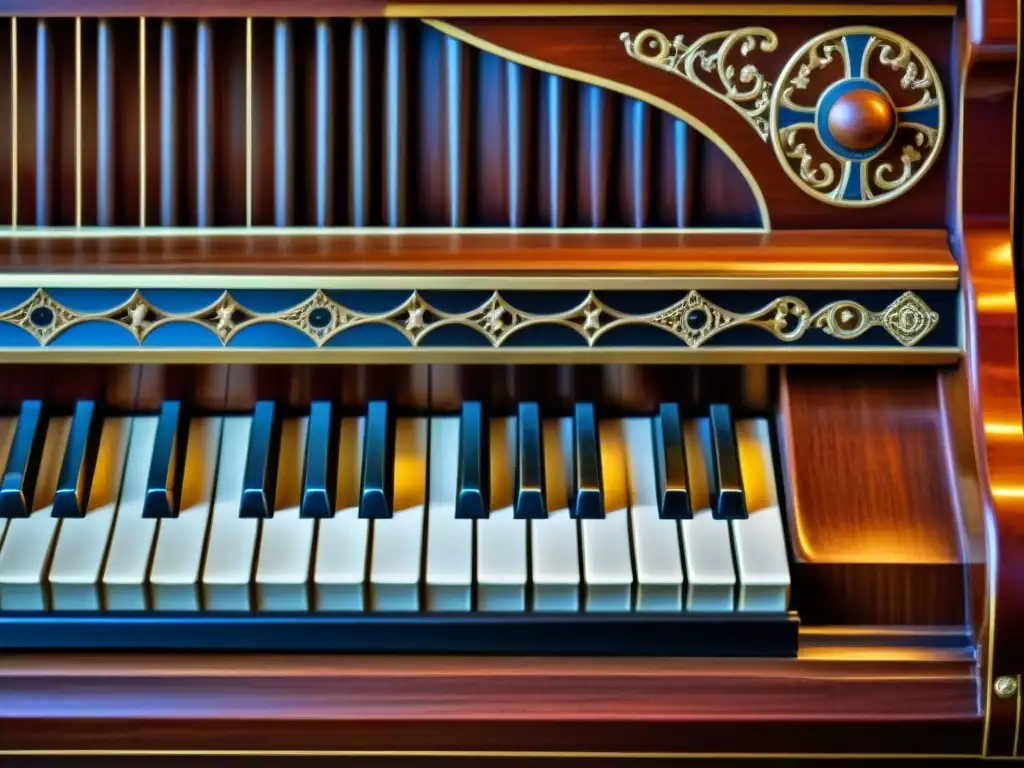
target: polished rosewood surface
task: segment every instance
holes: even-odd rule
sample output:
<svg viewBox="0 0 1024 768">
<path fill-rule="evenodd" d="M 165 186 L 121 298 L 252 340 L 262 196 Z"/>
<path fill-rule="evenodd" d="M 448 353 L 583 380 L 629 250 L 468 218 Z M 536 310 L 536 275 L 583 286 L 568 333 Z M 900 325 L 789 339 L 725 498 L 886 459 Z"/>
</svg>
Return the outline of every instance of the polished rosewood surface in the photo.
<svg viewBox="0 0 1024 768">
<path fill-rule="evenodd" d="M 15 239 L 0 240 L 0 272 L 22 282 L 51 273 L 93 275 L 92 282 L 98 284 L 101 275 L 167 275 L 169 287 L 194 274 L 326 276 L 399 275 L 452 278 L 458 276 L 543 276 L 578 277 L 582 283 L 604 274 L 632 282 L 653 277 L 679 277 L 694 287 L 730 287 L 734 279 L 750 280 L 766 287 L 841 282 L 844 287 L 895 285 L 902 287 L 956 286 L 959 270 L 949 250 L 946 233 L 940 230 L 874 231 L 835 231 L 827 236 L 807 231 L 781 231 L 769 233 L 540 233 L 389 233 L 384 231 L 302 235 L 265 233 L 254 237 L 238 233 L 198 236 L 184 234 L 108 237 L 19 233 Z"/>
</svg>

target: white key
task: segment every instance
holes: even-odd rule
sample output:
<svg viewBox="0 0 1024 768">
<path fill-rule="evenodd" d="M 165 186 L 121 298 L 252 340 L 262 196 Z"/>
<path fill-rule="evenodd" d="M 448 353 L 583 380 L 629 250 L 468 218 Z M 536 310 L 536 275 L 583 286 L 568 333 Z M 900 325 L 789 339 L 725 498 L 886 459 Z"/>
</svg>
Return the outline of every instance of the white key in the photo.
<svg viewBox="0 0 1024 768">
<path fill-rule="evenodd" d="M 118 500 L 133 420 L 129 418 L 108 418 L 103 421 L 99 446 L 85 515 L 80 518 L 67 518 L 63 520 L 54 551 L 48 579 L 54 610 L 99 610 L 101 606 L 100 578 L 118 508 Z"/>
<path fill-rule="evenodd" d="M 542 421 L 545 474 L 545 496 L 548 513 L 546 519 L 530 521 L 531 551 L 531 567 L 533 587 L 533 610 L 570 612 L 579 610 L 580 567 L 577 521 L 572 518 L 568 503 L 569 495 L 567 479 L 572 473 L 573 430 L 571 417 L 557 420 L 549 419 Z"/>
<path fill-rule="evenodd" d="M 320 519 L 314 575 L 317 609 L 327 611 L 364 611 L 364 597 L 366 582 L 370 520 L 359 518 L 359 505 L 365 418 L 343 418 L 340 427 L 336 503 L 336 511 L 332 518 Z"/>
<path fill-rule="evenodd" d="M 600 612 L 629 611 L 631 607 L 633 578 L 629 538 L 628 484 L 623 439 L 622 420 L 602 420 L 599 426 L 600 455 L 605 519 L 580 519 L 587 611 Z"/>
<path fill-rule="evenodd" d="M 709 419 L 685 420 L 683 427 L 693 518 L 679 521 L 688 586 L 687 595 L 687 609 L 693 611 L 733 611 L 734 587 L 736 582 L 729 528 L 725 521 L 715 520 L 712 516 L 707 482 L 706 467 L 710 460 Z"/>
<path fill-rule="evenodd" d="M 743 611 L 783 612 L 787 610 L 790 581 L 786 540 L 781 511 L 778 501 L 768 423 L 763 419 L 745 419 L 736 421 L 736 432 L 741 471 L 748 514 L 748 519 L 730 521 L 733 537 L 737 571 L 740 585 L 737 609 Z"/>
<path fill-rule="evenodd" d="M 239 513 L 252 418 L 251 416 L 224 418 L 220 452 L 219 467 L 202 581 L 204 609 L 212 611 L 250 611 L 250 583 L 261 520 L 256 518 L 241 518 Z"/>
<path fill-rule="evenodd" d="M 199 581 L 206 537 L 211 511 L 223 421 L 220 417 L 192 418 L 189 424 L 179 510 L 177 518 L 164 518 L 159 521 L 156 546 L 149 576 L 151 600 L 156 611 L 198 611 L 200 607 Z"/>
<path fill-rule="evenodd" d="M 474 520 L 455 518 L 455 508 L 458 489 L 458 465 L 460 454 L 460 420 L 458 416 L 432 418 L 430 431 L 429 490 L 426 578 L 426 606 L 428 610 L 445 611 L 470 611 L 472 606 Z"/>
<path fill-rule="evenodd" d="M 33 497 L 33 511 L 28 517 L 10 519 L 0 554 L 0 610 L 46 610 L 50 598 L 45 587 L 45 572 L 50 559 L 60 520 L 52 516 L 52 507 L 61 464 L 70 429 L 71 418 L 49 419 Z"/>
<path fill-rule="evenodd" d="M 282 423 L 273 516 L 263 522 L 256 576 L 257 609 L 264 611 L 307 611 L 309 607 L 309 581 L 316 522 L 315 518 L 301 518 L 300 511 L 308 418 L 288 419 Z"/>
<path fill-rule="evenodd" d="M 524 611 L 526 607 L 527 561 L 527 521 L 514 518 L 514 486 L 517 437 L 517 418 L 511 417 L 489 419 L 489 470 L 490 510 L 488 518 L 478 520 L 476 527 L 476 546 L 477 611 Z"/>
<path fill-rule="evenodd" d="M 18 419 L 17 417 L 4 417 L 0 419 L 0 477 L 6 466 L 10 450 L 16 430 Z M 8 523 L 7 518 L 0 518 L 0 546 L 2 546 Z"/>
<path fill-rule="evenodd" d="M 400 418 L 395 428 L 393 516 L 389 519 L 373 520 L 372 555 L 370 571 L 371 606 L 374 611 L 413 611 L 419 609 L 419 593 L 424 527 L 428 421 L 424 418 Z"/>
<path fill-rule="evenodd" d="M 637 581 L 636 611 L 678 611 L 682 609 L 683 572 L 678 529 L 674 521 L 659 518 L 652 420 L 647 418 L 636 418 L 624 420 L 624 430 L 630 500 L 630 516 Z"/>
<path fill-rule="evenodd" d="M 157 519 L 143 517 L 143 509 L 159 417 L 154 416 L 138 417 L 132 419 L 132 430 L 124 472 L 118 509 L 103 575 L 104 602 L 107 610 L 143 610 L 147 608 L 147 576 L 153 545 L 156 537 Z"/>
</svg>

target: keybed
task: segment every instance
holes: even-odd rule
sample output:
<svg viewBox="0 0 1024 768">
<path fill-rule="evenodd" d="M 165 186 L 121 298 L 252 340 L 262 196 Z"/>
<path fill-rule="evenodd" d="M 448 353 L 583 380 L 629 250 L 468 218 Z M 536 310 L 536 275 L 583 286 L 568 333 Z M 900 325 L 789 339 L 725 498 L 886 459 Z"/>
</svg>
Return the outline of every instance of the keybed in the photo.
<svg viewBox="0 0 1024 768">
<path fill-rule="evenodd" d="M 0 30 L 0 47 L 11 52 L 0 65 L 0 85 L 11 95 L 0 102 L 0 118 L 11 138 L 0 150 L 0 227 L 148 228 L 467 227 L 619 228 L 760 227 L 762 214 L 750 186 L 723 151 L 674 116 L 601 87 L 542 72 L 482 51 L 415 19 L 173 18 L 92 19 L 77 18 L 14 18 Z"/>
<path fill-rule="evenodd" d="M 322 613 L 341 612 L 525 614 L 566 613 L 786 613 L 789 593 L 788 557 L 768 421 L 719 414 L 718 429 L 729 429 L 735 440 L 715 443 L 709 417 L 681 418 L 680 443 L 664 439 L 664 406 L 654 416 L 598 417 L 589 403 L 575 409 L 572 416 L 551 416 L 526 403 L 511 416 L 489 414 L 477 403 L 454 414 L 392 417 L 385 402 L 372 403 L 363 416 L 331 417 L 331 403 L 314 401 L 304 414 L 263 401 L 249 415 L 204 415 L 167 402 L 158 415 L 111 415 L 79 403 L 74 415 L 40 418 L 36 405 L 0 421 L 0 462 L 7 465 L 16 434 L 43 433 L 27 518 L 11 505 L 0 519 L 0 610 Z M 734 464 L 727 490 L 743 494 L 744 516 L 719 520 L 712 503 L 720 473 L 707 468 L 717 461 Z M 673 467 L 674 485 L 686 487 L 693 504 L 692 518 L 663 516 L 665 476 L 658 465 Z M 542 514 L 516 514 L 524 477 L 543 498 Z M 580 453 L 596 453 L 584 479 L 593 512 L 579 517 Z M 487 495 L 473 516 L 459 515 L 459 501 L 466 493 Z M 82 514 L 61 514 L 56 500 L 65 487 Z M 522 441 L 521 415 L 536 422 L 537 439 Z M 368 487 L 376 506 L 389 510 L 389 516 L 363 514 Z M 146 514 L 153 498 L 165 509 L 172 498 L 174 514 Z M 674 446 L 685 451 L 685 461 L 658 456 Z M 94 451 L 75 432 L 99 434 Z M 250 514 L 252 497 L 266 504 L 266 514 Z"/>
</svg>

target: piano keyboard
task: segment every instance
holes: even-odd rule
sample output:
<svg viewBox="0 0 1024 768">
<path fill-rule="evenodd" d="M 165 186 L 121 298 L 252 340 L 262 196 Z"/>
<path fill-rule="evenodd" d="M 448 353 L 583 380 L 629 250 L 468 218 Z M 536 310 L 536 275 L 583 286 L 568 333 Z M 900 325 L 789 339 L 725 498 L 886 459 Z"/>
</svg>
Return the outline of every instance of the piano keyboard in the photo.
<svg viewBox="0 0 1024 768">
<path fill-rule="evenodd" d="M 591 404 L 578 404 L 570 417 L 543 418 L 536 404 L 522 403 L 514 416 L 489 417 L 477 403 L 465 403 L 460 414 L 396 418 L 387 403 L 373 402 L 363 415 L 338 414 L 329 402 L 313 403 L 304 416 L 282 415 L 271 402 L 260 402 L 249 415 L 188 415 L 179 403 L 165 403 L 159 415 L 105 415 L 91 402 L 77 403 L 72 415 L 48 415 L 39 402 L 25 402 L 18 416 L 0 419 L 0 647 L 193 647 L 438 652 L 503 652 L 725 655 L 794 655 L 797 620 L 788 611 L 789 567 L 768 424 L 765 419 L 733 419 L 727 406 L 713 406 L 704 418 L 681 418 L 677 405 L 664 405 L 656 416 L 598 419 Z"/>
</svg>

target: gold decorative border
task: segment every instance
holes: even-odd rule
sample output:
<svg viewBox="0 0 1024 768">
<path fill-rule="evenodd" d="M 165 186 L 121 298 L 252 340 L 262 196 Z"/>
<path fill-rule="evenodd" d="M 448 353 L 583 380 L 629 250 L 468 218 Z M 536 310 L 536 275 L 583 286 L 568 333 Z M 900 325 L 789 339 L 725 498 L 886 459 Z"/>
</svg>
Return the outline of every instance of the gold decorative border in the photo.
<svg viewBox="0 0 1024 768">
<path fill-rule="evenodd" d="M 386 4 L 383 15 L 387 18 L 418 18 L 426 16 L 460 18 L 586 17 L 652 17 L 661 16 L 682 17 L 735 16 L 780 17 L 804 17 L 811 11 L 815 16 L 840 17 L 868 16 L 873 17 L 903 16 L 908 18 L 931 17 L 954 17 L 958 8 L 953 4 L 843 4 L 781 3 L 761 4 L 703 3 L 699 4 L 623 3 L 570 4 L 562 3 L 511 3 L 507 4 L 417 3 L 398 2 Z"/>
<path fill-rule="evenodd" d="M 695 350 L 726 330 L 745 326 L 759 328 L 782 342 L 796 342 L 811 328 L 843 341 L 853 341 L 872 328 L 882 327 L 904 347 L 914 347 L 936 328 L 940 318 L 917 294 L 908 291 L 877 313 L 852 300 L 837 300 L 813 312 L 803 300 L 792 296 L 779 297 L 751 313 L 734 313 L 711 302 L 694 289 L 665 309 L 645 314 L 631 314 L 614 309 L 590 290 L 584 300 L 564 312 L 543 314 L 521 311 L 497 290 L 472 310 L 455 314 L 439 309 L 414 290 L 403 303 L 383 313 L 359 312 L 341 304 L 319 288 L 303 302 L 280 312 L 255 312 L 234 298 L 229 291 L 223 291 L 216 301 L 197 311 L 170 314 L 154 305 L 137 289 L 127 301 L 106 311 L 94 313 L 78 312 L 55 300 L 46 290 L 40 288 L 20 305 L 0 313 L 0 321 L 25 329 L 44 347 L 70 328 L 88 321 L 108 321 L 129 330 L 140 346 L 154 330 L 172 323 L 191 322 L 213 332 L 225 348 L 242 330 L 267 323 L 279 324 L 298 330 L 320 347 L 347 330 L 369 324 L 388 326 L 402 335 L 412 348 L 419 347 L 427 336 L 446 326 L 469 327 L 486 338 L 494 349 L 502 346 L 515 335 L 531 327 L 558 326 L 574 330 L 593 348 L 605 334 L 624 326 L 647 326 L 665 331 Z"/>
</svg>

